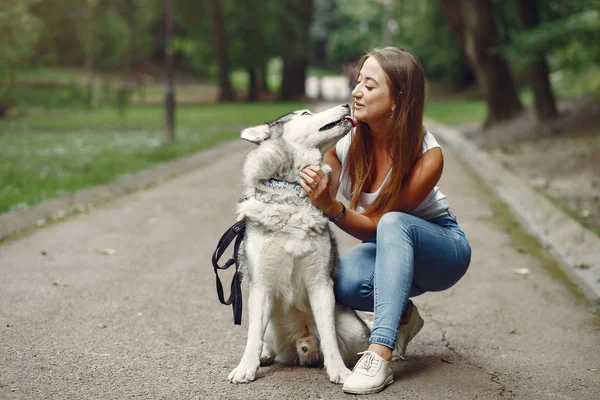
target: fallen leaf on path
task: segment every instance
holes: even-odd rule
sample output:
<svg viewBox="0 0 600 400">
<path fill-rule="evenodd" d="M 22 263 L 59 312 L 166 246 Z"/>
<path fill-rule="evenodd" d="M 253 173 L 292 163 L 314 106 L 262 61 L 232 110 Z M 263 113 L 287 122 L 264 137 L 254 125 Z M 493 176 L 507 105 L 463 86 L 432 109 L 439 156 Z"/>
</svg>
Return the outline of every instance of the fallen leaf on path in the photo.
<svg viewBox="0 0 600 400">
<path fill-rule="evenodd" d="M 584 209 L 580 211 L 580 217 L 582 218 L 586 218 L 590 217 L 591 213 L 590 210 L 586 209 Z"/>
<path fill-rule="evenodd" d="M 107 255 L 111 255 L 115 254 L 116 250 L 115 250 L 111 248 L 103 248 L 99 249 L 96 249 L 96 251 L 97 253 Z"/>
<path fill-rule="evenodd" d="M 586 263 L 582 262 L 577 264 L 576 263 L 575 268 L 582 269 L 589 269 L 590 267 L 590 265 Z"/>
<path fill-rule="evenodd" d="M 531 272 L 530 271 L 528 268 L 522 267 L 524 268 L 515 268 L 514 271 L 516 274 L 523 275 L 527 275 Z"/>
<path fill-rule="evenodd" d="M 510 331 L 510 334 L 515 334 L 518 332 L 516 331 L 518 330 L 514 329 Z"/>
<path fill-rule="evenodd" d="M 590 368 L 587 370 L 594 372 L 598 371 L 598 368 Z"/>
<path fill-rule="evenodd" d="M 441 361 L 449 364 L 453 364 L 453 361 L 451 360 L 446 359 L 442 358 Z"/>
<path fill-rule="evenodd" d="M 53 214 L 51 218 L 54 220 L 58 220 L 63 218 L 67 215 L 66 214 L 64 210 L 60 210 Z"/>
</svg>

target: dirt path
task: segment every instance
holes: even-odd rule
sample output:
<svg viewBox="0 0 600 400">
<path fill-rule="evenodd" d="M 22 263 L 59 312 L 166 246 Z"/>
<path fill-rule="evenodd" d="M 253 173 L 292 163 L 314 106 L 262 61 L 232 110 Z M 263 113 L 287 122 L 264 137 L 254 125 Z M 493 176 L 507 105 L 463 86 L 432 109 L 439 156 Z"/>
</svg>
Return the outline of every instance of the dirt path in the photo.
<svg viewBox="0 0 600 400">
<path fill-rule="evenodd" d="M 248 385 L 229 384 L 227 373 L 237 365 L 246 342 L 247 310 L 241 327 L 233 326 L 231 309 L 218 304 L 210 258 L 219 236 L 235 220 L 234 205 L 239 195 L 239 170 L 247 146 L 212 164 L 148 190 L 129 195 L 90 212 L 44 228 L 0 248 L 0 399 L 122 399 L 133 398 L 156 399 L 344 399 L 341 387 L 330 384 L 323 370 L 275 365 L 260 370 L 256 381 Z M 549 277 L 539 261 L 511 242 L 511 237 L 493 222 L 496 212 L 491 201 L 452 154 L 446 150 L 446 166 L 441 185 L 474 247 L 472 265 L 465 278 L 450 290 L 415 298 L 426 324 L 409 349 L 410 361 L 393 363 L 396 383 L 372 398 L 452 399 L 596 399 L 600 389 L 600 324 L 588 305 L 579 302 L 562 282 Z M 339 233 L 342 252 L 356 242 Z M 516 268 L 529 268 L 528 276 L 515 273 Z"/>
</svg>

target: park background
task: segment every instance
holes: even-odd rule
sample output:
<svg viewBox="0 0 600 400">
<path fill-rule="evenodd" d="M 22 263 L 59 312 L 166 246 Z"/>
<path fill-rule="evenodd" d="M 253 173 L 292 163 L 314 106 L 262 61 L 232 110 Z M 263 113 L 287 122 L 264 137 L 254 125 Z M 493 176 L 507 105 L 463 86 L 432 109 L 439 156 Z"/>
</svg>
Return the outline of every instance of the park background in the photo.
<svg viewBox="0 0 600 400">
<path fill-rule="evenodd" d="M 460 129 L 467 138 L 519 175 L 583 225 L 600 234 L 600 100 L 600 2 L 596 0 L 326 0 L 3 0 L 0 5 L 0 213 L 18 212 L 47 200 L 69 195 L 84 188 L 112 182 L 119 177 L 238 138 L 241 128 L 263 122 L 299 108 L 309 108 L 317 102 L 348 102 L 352 66 L 370 48 L 392 45 L 410 50 L 421 60 L 428 80 L 426 118 Z M 174 102 L 173 127 L 167 122 L 169 98 Z"/>
</svg>

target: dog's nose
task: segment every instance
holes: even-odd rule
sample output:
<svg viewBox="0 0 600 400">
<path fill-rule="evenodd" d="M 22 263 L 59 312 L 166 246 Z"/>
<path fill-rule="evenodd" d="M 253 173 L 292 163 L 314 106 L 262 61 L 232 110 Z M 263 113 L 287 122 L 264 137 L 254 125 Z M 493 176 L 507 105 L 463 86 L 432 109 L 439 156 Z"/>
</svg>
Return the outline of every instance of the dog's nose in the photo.
<svg viewBox="0 0 600 400">
<path fill-rule="evenodd" d="M 342 106 L 349 109 L 350 108 L 349 104 L 345 104 Z"/>
<path fill-rule="evenodd" d="M 306 346 L 302 346 L 302 351 L 306 353 L 307 351 L 308 353 L 308 347 Z"/>
</svg>

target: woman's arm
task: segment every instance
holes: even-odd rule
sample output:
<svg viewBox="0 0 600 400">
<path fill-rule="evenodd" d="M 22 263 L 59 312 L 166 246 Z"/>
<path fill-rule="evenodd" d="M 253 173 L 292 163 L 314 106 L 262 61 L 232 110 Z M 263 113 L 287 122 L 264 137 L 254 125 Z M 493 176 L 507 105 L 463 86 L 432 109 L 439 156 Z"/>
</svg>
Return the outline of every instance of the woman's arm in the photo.
<svg viewBox="0 0 600 400">
<path fill-rule="evenodd" d="M 378 222 L 385 213 L 392 211 L 410 212 L 416 208 L 428 195 L 440 179 L 443 169 L 443 155 L 440 148 L 435 148 L 429 150 L 419 157 L 400 190 L 401 194 L 396 202 L 388 205 L 376 214 L 367 216 L 353 210 L 347 209 L 345 216 L 336 222 L 339 227 L 351 235 L 361 240 L 369 240 L 375 236 Z M 307 167 L 300 174 L 305 181 L 300 183 L 315 206 L 320 209 L 330 218 L 337 216 L 342 210 L 342 206 L 327 188 L 334 183 L 330 183 L 326 176 L 319 168 Z M 335 182 L 335 193 L 339 184 L 339 174 Z M 319 184 L 314 190 L 311 185 L 315 180 Z M 341 164 L 337 171 L 341 174 Z"/>
</svg>

